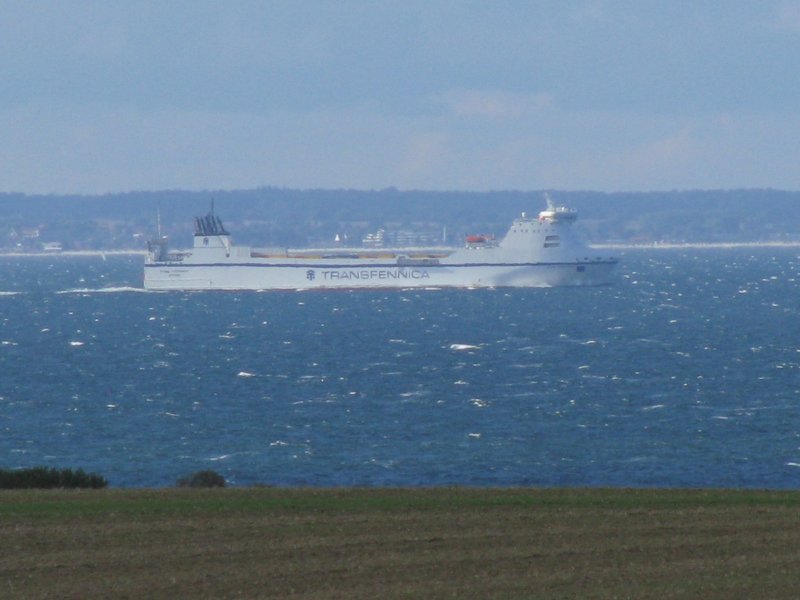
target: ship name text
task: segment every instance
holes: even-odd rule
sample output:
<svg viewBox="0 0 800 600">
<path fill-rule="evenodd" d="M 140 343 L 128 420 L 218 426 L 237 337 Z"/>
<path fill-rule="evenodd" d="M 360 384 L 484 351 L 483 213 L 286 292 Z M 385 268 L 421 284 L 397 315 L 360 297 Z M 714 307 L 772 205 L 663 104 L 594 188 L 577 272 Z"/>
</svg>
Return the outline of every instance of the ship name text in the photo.
<svg viewBox="0 0 800 600">
<path fill-rule="evenodd" d="M 347 270 L 325 270 L 321 271 L 322 278 L 327 281 L 336 280 L 383 280 L 412 279 L 416 280 L 423 279 L 429 279 L 430 276 L 427 270 L 411 269 L 369 269 Z"/>
</svg>

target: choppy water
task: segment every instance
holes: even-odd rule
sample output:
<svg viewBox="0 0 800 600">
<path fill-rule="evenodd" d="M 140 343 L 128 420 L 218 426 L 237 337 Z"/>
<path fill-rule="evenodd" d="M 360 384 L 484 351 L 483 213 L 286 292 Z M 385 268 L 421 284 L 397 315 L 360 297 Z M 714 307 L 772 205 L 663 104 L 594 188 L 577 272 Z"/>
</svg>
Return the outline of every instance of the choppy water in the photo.
<svg viewBox="0 0 800 600">
<path fill-rule="evenodd" d="M 602 288 L 458 291 L 443 290 L 279 293 L 142 293 L 140 257 L 49 257 L 0 259 L 0 467 L 79 467 L 104 474 L 114 486 L 163 486 L 194 470 L 212 468 L 234 484 L 327 485 L 520 485 L 797 487 L 800 482 L 800 326 L 797 294 L 800 266 L 798 249 L 629 251 L 623 254 L 616 285 Z"/>
</svg>

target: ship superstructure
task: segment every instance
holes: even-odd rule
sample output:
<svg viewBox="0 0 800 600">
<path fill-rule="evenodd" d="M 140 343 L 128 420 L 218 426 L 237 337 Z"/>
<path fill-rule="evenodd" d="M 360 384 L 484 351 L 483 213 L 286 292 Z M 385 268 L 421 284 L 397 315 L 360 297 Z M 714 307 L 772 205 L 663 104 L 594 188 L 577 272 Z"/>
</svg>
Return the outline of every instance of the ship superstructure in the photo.
<svg viewBox="0 0 800 600">
<path fill-rule="evenodd" d="M 320 288 L 500 287 L 534 287 L 576 285 L 600 285 L 609 283 L 617 259 L 592 250 L 575 234 L 573 226 L 578 214 L 573 210 L 555 205 L 548 197 L 548 206 L 535 217 L 524 214 L 514 220 L 505 236 L 499 240 L 483 235 L 468 236 L 461 248 L 395 248 L 261 249 L 235 245 L 220 219 L 212 213 L 195 219 L 194 244 L 190 250 L 170 252 L 163 236 L 150 243 L 144 270 L 144 288 L 156 290 L 297 290 Z"/>
</svg>

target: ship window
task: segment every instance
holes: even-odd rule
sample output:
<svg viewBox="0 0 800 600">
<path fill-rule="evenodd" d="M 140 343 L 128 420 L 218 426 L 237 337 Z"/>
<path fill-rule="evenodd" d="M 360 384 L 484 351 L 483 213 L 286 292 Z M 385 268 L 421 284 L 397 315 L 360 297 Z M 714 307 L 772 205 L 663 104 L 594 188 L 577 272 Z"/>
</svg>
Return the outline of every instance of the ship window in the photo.
<svg viewBox="0 0 800 600">
<path fill-rule="evenodd" d="M 547 248 L 556 247 L 560 246 L 560 242 L 545 242 L 544 244 L 544 248 Z"/>
</svg>

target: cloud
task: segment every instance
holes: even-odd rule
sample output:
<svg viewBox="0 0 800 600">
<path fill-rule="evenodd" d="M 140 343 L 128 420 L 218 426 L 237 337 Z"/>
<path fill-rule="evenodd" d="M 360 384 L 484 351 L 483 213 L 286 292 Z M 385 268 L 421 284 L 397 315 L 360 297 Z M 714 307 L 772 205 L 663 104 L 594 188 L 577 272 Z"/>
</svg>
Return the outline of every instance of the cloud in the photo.
<svg viewBox="0 0 800 600">
<path fill-rule="evenodd" d="M 396 170 L 397 177 L 406 181 L 419 181 L 427 179 L 446 168 L 451 161 L 452 155 L 449 145 L 450 139 L 447 133 L 423 131 L 413 133 L 407 143 L 407 149 Z"/>
<path fill-rule="evenodd" d="M 800 32 L 800 2 L 784 2 L 777 7 L 774 22 L 775 26 L 779 29 L 795 32 Z"/>
<path fill-rule="evenodd" d="M 489 119 L 518 119 L 535 113 L 539 113 L 554 106 L 555 102 L 554 95 L 547 93 L 516 93 L 504 91 L 492 91 L 465 90 L 444 92 L 438 96 L 439 102 L 445 105 L 451 113 L 458 117 L 481 117 Z"/>
<path fill-rule="evenodd" d="M 357 188 L 388 187 L 401 172 L 404 182 L 415 182 L 418 171 L 436 169 L 435 157 L 441 154 L 442 143 L 426 133 L 427 125 L 410 125 L 408 118 L 388 117 L 359 106 L 338 110 L 291 111 L 277 109 L 262 113 L 90 104 L 53 105 L 40 103 L 0 110 L 0 127 L 9 142 L 0 146 L 0 190 L 33 193 L 80 193 L 99 194 L 116 191 L 166 189 L 237 189 L 263 186 Z"/>
<path fill-rule="evenodd" d="M 628 158 L 629 165 L 638 170 L 668 170 L 673 171 L 678 167 L 685 166 L 696 162 L 702 157 L 703 147 L 690 130 L 686 128 L 662 138 L 651 141 L 641 147 L 635 148 Z"/>
<path fill-rule="evenodd" d="M 424 189 L 452 190 L 545 189 L 649 190 L 686 188 L 774 187 L 792 189 L 800 187 L 796 141 L 800 134 L 800 117 L 722 113 L 701 117 L 657 116 L 618 111 L 573 111 L 550 106 L 542 110 L 523 96 L 522 108 L 490 109 L 488 118 L 483 100 L 495 97 L 476 94 L 470 110 L 425 114 L 388 114 L 376 107 L 357 105 L 321 110 L 275 110 L 257 113 L 79 104 L 57 107 L 45 103 L 0 111 L 0 129 L 11 143 L 0 145 L 0 190 L 33 193 L 100 193 L 134 190 L 184 189 L 240 189 L 272 185 L 297 188 Z"/>
<path fill-rule="evenodd" d="M 157 8 L 139 4 L 76 3 L 84 8 L 27 9 L 24 3 L 0 27 L 0 65 L 5 83 L 0 90 L 0 189 L 34 192 L 102 192 L 134 189 L 252 187 L 271 185 L 294 187 L 469 189 L 669 189 L 677 187 L 744 186 L 800 187 L 796 139 L 800 136 L 796 102 L 799 84 L 791 63 L 800 43 L 800 0 L 764 5 L 737 4 L 686 12 L 681 6 L 589 1 L 566 6 L 530 8 L 524 3 L 500 3 L 472 9 L 419 2 L 411 9 L 356 2 L 326 5 L 310 12 L 291 3 L 221 4 L 201 2 Z"/>
<path fill-rule="evenodd" d="M 588 1 L 572 6 L 570 15 L 575 21 L 602 24 L 604 25 L 609 23 L 613 20 L 608 11 L 607 7 L 604 3 L 596 1 Z"/>
</svg>

